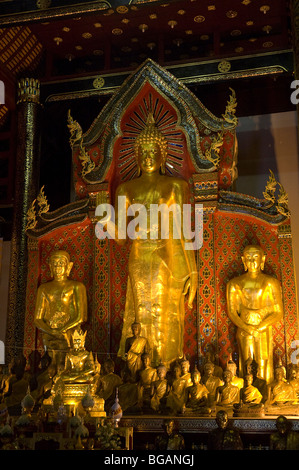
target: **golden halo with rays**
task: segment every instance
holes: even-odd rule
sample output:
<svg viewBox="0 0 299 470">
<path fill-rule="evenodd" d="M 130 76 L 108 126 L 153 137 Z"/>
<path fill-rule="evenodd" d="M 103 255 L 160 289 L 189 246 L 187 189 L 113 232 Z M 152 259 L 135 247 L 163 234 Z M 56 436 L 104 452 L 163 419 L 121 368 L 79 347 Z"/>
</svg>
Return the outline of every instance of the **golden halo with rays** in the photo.
<svg viewBox="0 0 299 470">
<path fill-rule="evenodd" d="M 143 100 L 125 124 L 121 145 L 118 166 L 120 170 L 121 180 L 128 180 L 137 176 L 137 165 L 134 153 L 134 143 L 137 136 L 139 135 L 146 125 L 148 114 L 152 113 L 157 127 L 167 140 L 167 159 L 165 165 L 166 173 L 171 175 L 175 174 L 179 175 L 183 160 L 183 139 L 181 133 L 177 128 L 177 123 L 176 116 L 171 113 L 160 100 L 158 96 L 155 100 L 150 92 Z"/>
</svg>

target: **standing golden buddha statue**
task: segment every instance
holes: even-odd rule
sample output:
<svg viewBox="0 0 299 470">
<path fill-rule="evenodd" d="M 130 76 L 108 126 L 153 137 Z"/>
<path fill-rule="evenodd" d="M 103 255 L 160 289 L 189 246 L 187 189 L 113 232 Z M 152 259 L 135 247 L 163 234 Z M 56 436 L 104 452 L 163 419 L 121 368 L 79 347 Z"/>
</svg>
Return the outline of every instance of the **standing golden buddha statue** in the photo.
<svg viewBox="0 0 299 470">
<path fill-rule="evenodd" d="M 52 359 L 52 364 L 58 365 L 64 362 L 65 351 L 71 346 L 71 336 L 75 329 L 87 320 L 87 300 L 86 289 L 83 283 L 68 278 L 73 265 L 67 252 L 62 250 L 58 250 L 53 252 L 50 258 L 50 269 L 53 279 L 40 285 L 37 292 L 34 321 L 36 328 L 41 329 L 44 347 L 49 353 Z"/>
<path fill-rule="evenodd" d="M 239 349 L 240 365 L 240 374 L 244 374 L 246 361 L 250 357 L 254 357 L 259 366 L 260 377 L 269 383 L 273 378 L 273 356 L 272 325 L 280 321 L 283 317 L 283 309 L 281 289 L 279 281 L 273 277 L 263 273 L 265 258 L 265 254 L 260 246 L 250 245 L 244 249 L 242 259 L 246 273 L 230 280 L 227 286 L 227 293 L 228 315 L 230 319 L 237 327 L 236 337 Z"/>
<path fill-rule="evenodd" d="M 183 357 L 184 323 L 184 295 L 189 291 L 188 304 L 190 309 L 196 294 L 197 284 L 197 271 L 194 250 L 185 248 L 186 241 L 180 226 L 180 237 L 174 236 L 175 217 L 170 206 L 176 205 L 183 212 L 183 205 L 190 203 L 190 199 L 188 183 L 182 179 L 165 175 L 165 164 L 167 156 L 167 140 L 156 126 L 152 114 L 149 114 L 145 128 L 136 138 L 134 146 L 134 152 L 137 163 L 139 176 L 119 185 L 116 192 L 116 225 L 113 224 L 113 230 L 117 229 L 116 239 L 117 243 L 125 243 L 125 239 L 120 239 L 119 234 L 120 227 L 119 200 L 125 201 L 126 217 L 130 207 L 144 207 L 148 216 L 145 229 L 140 227 L 137 235 L 133 240 L 128 265 L 128 279 L 126 303 L 122 333 L 118 355 L 124 357 L 126 340 L 130 334 L 132 322 L 138 321 L 142 327 L 141 336 L 147 338 L 152 352 L 153 365 L 157 366 L 161 363 L 168 365 L 172 362 Z M 161 205 L 167 210 L 169 232 L 166 237 L 161 236 L 162 216 L 157 225 L 155 235 L 151 229 L 149 221 L 152 207 L 156 207 Z M 129 233 L 129 225 L 126 218 L 125 225 Z M 109 232 L 109 223 L 106 230 Z"/>
</svg>

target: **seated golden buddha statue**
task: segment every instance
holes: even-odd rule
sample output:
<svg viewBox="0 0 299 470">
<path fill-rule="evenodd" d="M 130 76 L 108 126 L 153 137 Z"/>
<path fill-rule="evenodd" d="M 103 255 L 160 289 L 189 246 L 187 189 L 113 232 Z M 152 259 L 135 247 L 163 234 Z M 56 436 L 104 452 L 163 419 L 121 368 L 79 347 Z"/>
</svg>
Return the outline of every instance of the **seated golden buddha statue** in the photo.
<svg viewBox="0 0 299 470">
<path fill-rule="evenodd" d="M 232 384 L 232 372 L 229 370 L 224 370 L 223 377 L 224 385 L 222 385 L 217 388 L 215 396 L 216 404 L 225 407 L 231 407 L 235 404 L 240 402 L 240 391 L 238 387 Z"/>
<path fill-rule="evenodd" d="M 223 385 L 223 381 L 218 377 L 214 375 L 214 369 L 215 365 L 211 362 L 207 362 L 204 366 L 204 373 L 202 381 L 203 383 L 206 387 L 209 393 L 208 396 L 208 405 L 209 407 L 213 407 L 215 403 L 216 397 L 216 391 L 219 386 Z"/>
<path fill-rule="evenodd" d="M 187 411 L 191 410 L 193 412 L 209 413 L 210 411 L 207 406 L 208 402 L 208 396 L 209 392 L 205 385 L 201 384 L 201 375 L 197 367 L 192 374 L 192 385 L 187 388 L 187 396 L 186 409 Z"/>
<path fill-rule="evenodd" d="M 40 285 L 37 292 L 34 320 L 35 326 L 42 331 L 43 345 L 52 358 L 52 364 L 57 364 L 64 361 L 63 351 L 67 350 L 70 346 L 72 332 L 80 325 L 87 320 L 87 300 L 86 289 L 83 283 L 68 278 L 73 265 L 67 252 L 62 250 L 56 250 L 50 257 L 50 269 L 53 279 Z"/>
<path fill-rule="evenodd" d="M 95 366 L 94 359 L 92 353 L 85 349 L 85 340 L 87 332 L 83 333 L 82 329 L 76 329 L 72 335 L 72 341 L 73 347 L 66 353 L 65 364 L 64 370 L 59 374 L 59 378 L 64 382 L 71 383 L 92 383 L 94 378 L 95 372 Z"/>
<path fill-rule="evenodd" d="M 290 409 L 292 413 L 297 414 L 296 412 L 298 407 L 297 403 L 296 405 L 297 399 L 296 392 L 290 383 L 286 381 L 284 377 L 285 375 L 284 369 L 281 367 L 276 367 L 274 373 L 274 379 L 268 386 L 268 398 L 265 404 L 266 410 L 268 412 L 274 411 L 276 413 L 282 410 L 284 414 L 288 414 L 288 409 Z"/>
<path fill-rule="evenodd" d="M 243 378 L 238 377 L 237 374 L 237 366 L 234 361 L 230 358 L 228 362 L 227 361 L 226 369 L 231 371 L 232 373 L 232 379 L 231 383 L 236 386 L 240 389 L 244 386 L 244 382 Z"/>
<path fill-rule="evenodd" d="M 181 370 L 182 374 L 181 375 L 182 379 L 186 380 L 187 386 L 188 387 L 190 387 L 192 384 L 192 375 L 190 371 L 190 362 L 185 357 L 181 362 L 180 360 Z"/>
<path fill-rule="evenodd" d="M 240 367 L 239 367 L 241 378 L 244 374 L 244 365 L 249 356 L 253 356 L 259 365 L 259 371 L 260 377 L 269 383 L 273 378 L 273 352 L 272 325 L 280 321 L 283 317 L 283 308 L 280 282 L 275 278 L 263 273 L 265 258 L 264 252 L 260 246 L 250 245 L 244 249 L 242 259 L 246 273 L 234 278 L 228 282 L 227 289 L 227 295 L 228 315 L 230 319 L 237 327 L 236 337 L 239 349 Z"/>
<path fill-rule="evenodd" d="M 209 343 L 206 347 L 206 351 L 203 360 L 204 360 L 203 365 L 208 362 L 210 363 L 210 362 L 214 364 L 214 370 L 213 375 L 222 379 L 223 375 L 223 370 L 221 366 L 220 366 L 216 363 L 217 355 L 215 352 L 215 349 L 213 345 Z"/>
<path fill-rule="evenodd" d="M 170 388 L 169 393 L 167 397 L 166 405 L 171 411 L 171 412 L 175 414 L 180 413 L 184 413 L 185 409 L 187 396 L 186 394 L 187 388 L 187 384 L 186 380 L 182 378 L 181 366 L 177 364 L 174 368 L 174 373 L 175 377 Z"/>
<path fill-rule="evenodd" d="M 188 305 L 191 309 L 197 288 L 197 270 L 194 249 L 185 248 L 187 243 L 191 246 L 190 237 L 185 235 L 182 223 L 178 225 L 176 215 L 178 210 L 183 214 L 184 205 L 190 204 L 190 193 L 188 182 L 180 178 L 166 175 L 168 142 L 156 124 L 153 115 L 149 113 L 145 127 L 134 141 L 134 152 L 136 160 L 138 177 L 121 183 L 116 190 L 115 199 L 115 221 L 104 221 L 107 233 L 120 244 L 124 244 L 129 235 L 132 241 L 128 265 L 128 278 L 126 303 L 122 333 L 118 355 L 123 358 L 125 351 L 125 344 L 130 333 L 131 325 L 135 320 L 141 323 L 141 336 L 147 338 L 152 351 L 153 365 L 157 367 L 161 362 L 168 366 L 174 361 L 183 357 L 184 335 L 184 296 L 188 293 Z M 132 224 L 135 220 L 127 222 L 127 210 L 138 206 L 142 208 L 146 214 L 145 224 L 138 224 L 138 230 L 134 230 Z M 151 223 L 152 206 L 157 206 L 157 223 Z M 121 215 L 121 207 L 125 208 Z"/>
<path fill-rule="evenodd" d="M 167 379 L 166 380 L 167 369 L 164 364 L 160 364 L 157 369 L 157 374 L 158 378 L 152 382 L 151 387 L 151 400 L 150 404 L 152 409 L 157 412 L 160 413 L 165 409 L 166 405 L 167 398 L 169 391 L 169 385 Z"/>
</svg>

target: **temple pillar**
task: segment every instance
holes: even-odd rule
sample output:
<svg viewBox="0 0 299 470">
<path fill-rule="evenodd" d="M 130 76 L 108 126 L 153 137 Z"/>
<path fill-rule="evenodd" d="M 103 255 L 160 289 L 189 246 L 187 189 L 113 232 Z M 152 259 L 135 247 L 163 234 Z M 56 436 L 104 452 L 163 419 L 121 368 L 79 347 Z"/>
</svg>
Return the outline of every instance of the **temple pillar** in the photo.
<svg viewBox="0 0 299 470">
<path fill-rule="evenodd" d="M 299 0 L 291 0 L 290 5 L 291 16 L 292 34 L 293 51 L 294 69 L 294 78 L 299 81 Z M 297 118 L 299 123 L 299 105 L 297 102 Z M 299 134 L 298 136 L 298 142 L 299 140 Z M 291 92 L 293 90 L 290 90 L 290 94 Z"/>
<path fill-rule="evenodd" d="M 41 107 L 40 102 L 40 84 L 38 80 L 25 78 L 20 80 L 18 84 L 17 110 L 17 140 L 15 174 L 15 185 L 14 210 L 11 245 L 10 275 L 8 301 L 7 324 L 5 346 L 7 363 L 16 355 L 22 352 L 24 337 L 24 322 L 26 307 L 27 257 L 28 259 L 26 228 L 28 211 L 38 192 L 40 163 L 40 131 L 39 127 Z"/>
</svg>

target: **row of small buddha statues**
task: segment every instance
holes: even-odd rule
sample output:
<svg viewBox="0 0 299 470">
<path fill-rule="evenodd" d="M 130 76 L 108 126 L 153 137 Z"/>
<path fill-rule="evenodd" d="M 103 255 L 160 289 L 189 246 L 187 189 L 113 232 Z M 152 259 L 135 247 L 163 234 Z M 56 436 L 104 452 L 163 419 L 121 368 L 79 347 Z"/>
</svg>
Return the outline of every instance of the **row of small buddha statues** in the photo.
<svg viewBox="0 0 299 470">
<path fill-rule="evenodd" d="M 73 404 L 88 393 L 92 398 L 92 406 L 99 416 L 110 413 L 117 397 L 118 406 L 122 413 L 131 414 L 163 414 L 175 416 L 184 414 L 203 415 L 210 415 L 222 407 L 236 416 L 248 415 L 261 416 L 268 414 L 298 415 L 299 407 L 299 368 L 293 364 L 287 370 L 279 363 L 274 370 L 274 380 L 268 383 L 259 376 L 259 364 L 251 357 L 246 361 L 244 378 L 238 377 L 236 364 L 230 357 L 224 369 L 215 363 L 214 354 L 209 346 L 201 367 L 197 366 L 191 371 L 189 361 L 185 358 L 175 361 L 169 369 L 163 363 L 156 367 L 152 366 L 150 350 L 146 341 L 140 341 L 140 325 L 136 321 L 132 325 L 132 336 L 127 339 L 126 352 L 118 375 L 115 371 L 115 362 L 108 356 L 101 365 L 96 356 L 85 348 L 85 333 L 80 329 L 75 331 L 72 336 L 72 345 L 66 353 L 64 363 L 57 365 L 53 364 L 50 356 L 46 352 L 41 359 L 41 367 L 37 375 L 31 376 L 25 369 L 25 357 L 11 365 L 8 375 L 2 372 L 1 383 L 1 400 L 9 407 L 19 405 L 28 387 L 37 405 L 48 404 L 59 397 L 66 404 Z M 137 353 L 136 344 L 142 345 Z"/>
</svg>

